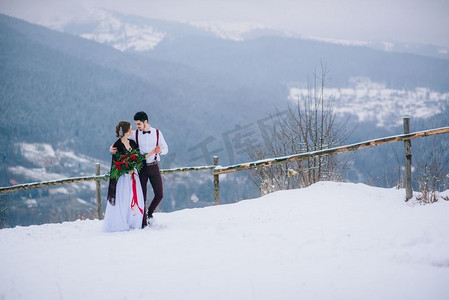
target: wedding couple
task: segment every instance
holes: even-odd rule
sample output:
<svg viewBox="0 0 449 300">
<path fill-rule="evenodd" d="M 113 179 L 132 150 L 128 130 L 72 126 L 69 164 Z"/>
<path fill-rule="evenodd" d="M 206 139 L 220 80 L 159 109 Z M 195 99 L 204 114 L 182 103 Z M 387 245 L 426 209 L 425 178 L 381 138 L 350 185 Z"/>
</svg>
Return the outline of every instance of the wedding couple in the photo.
<svg viewBox="0 0 449 300">
<path fill-rule="evenodd" d="M 141 158 L 141 162 L 142 168 L 138 171 L 136 168 L 121 175 L 116 179 L 111 176 L 108 189 L 107 204 L 103 226 L 103 230 L 107 232 L 118 231 L 125 231 L 133 229 L 143 228 L 151 224 L 153 218 L 153 214 L 163 197 L 163 190 L 162 179 L 158 163 L 160 160 L 160 156 L 168 153 L 168 146 L 163 136 L 161 131 L 150 126 L 148 122 L 148 117 L 145 112 L 141 111 L 135 114 L 134 121 L 137 128 L 134 132 L 131 123 L 124 121 L 118 123 L 115 130 L 116 134 L 119 139 L 111 146 L 110 150 L 113 155 L 111 167 L 111 175 L 114 168 L 116 172 L 128 166 L 127 158 L 130 157 L 136 162 Z M 147 183 L 149 179 L 154 192 L 154 197 L 147 210 L 146 205 Z M 134 150 L 135 154 L 130 155 Z M 123 162 L 119 160 L 123 157 Z"/>
</svg>

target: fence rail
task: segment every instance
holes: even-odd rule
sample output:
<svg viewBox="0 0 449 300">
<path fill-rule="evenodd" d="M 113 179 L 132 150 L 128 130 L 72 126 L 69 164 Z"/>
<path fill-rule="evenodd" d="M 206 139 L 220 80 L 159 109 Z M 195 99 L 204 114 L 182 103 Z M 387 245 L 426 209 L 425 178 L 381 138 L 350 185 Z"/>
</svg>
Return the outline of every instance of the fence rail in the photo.
<svg viewBox="0 0 449 300">
<path fill-rule="evenodd" d="M 363 142 L 342 146 L 326 149 L 309 152 L 267 159 L 224 167 L 216 167 L 213 171 L 214 174 L 222 174 L 257 168 L 258 167 L 263 167 L 295 161 L 299 161 L 318 156 L 324 156 L 343 153 L 353 151 L 389 143 L 409 140 L 423 137 L 436 135 L 445 133 L 449 133 L 449 127 L 442 127 L 440 128 L 393 136 L 370 140 Z"/>
<path fill-rule="evenodd" d="M 107 175 L 100 175 L 98 176 L 92 176 L 76 177 L 54 180 L 38 182 L 34 182 L 30 183 L 14 185 L 9 187 L 0 187 L 0 194 L 5 193 L 30 189 L 61 185 L 70 183 L 74 183 L 86 181 L 97 181 L 106 180 L 110 177 Z"/>
<path fill-rule="evenodd" d="M 234 172 L 262 167 L 267 167 L 272 165 L 304 160 L 318 156 L 323 156 L 343 153 L 400 141 L 409 142 L 405 144 L 406 167 L 411 169 L 411 147 L 410 140 L 430 136 L 449 133 L 449 127 L 444 127 L 410 133 L 408 133 L 409 123 L 409 118 L 404 118 L 404 134 L 370 140 L 358 143 L 326 149 L 291 155 L 267 159 L 228 166 L 219 166 L 217 156 L 214 157 L 214 165 L 186 167 L 160 170 L 162 174 L 197 171 L 212 170 L 214 186 L 214 204 L 219 204 L 220 200 L 219 183 L 219 175 Z M 29 189 L 45 187 L 87 181 L 97 181 L 97 195 L 98 217 L 102 219 L 101 199 L 100 188 L 100 181 L 109 179 L 108 174 L 100 175 L 100 164 L 96 163 L 96 176 L 75 177 L 63 179 L 23 184 L 15 185 L 7 187 L 0 187 L 0 194 Z M 412 191 L 411 190 L 411 178 L 405 178 L 406 185 L 407 189 L 406 194 L 406 201 L 411 198 Z M 406 171 L 406 177 L 411 177 L 411 170 Z"/>
<path fill-rule="evenodd" d="M 105 175 L 100 175 L 77 177 L 73 177 L 69 178 L 46 181 L 39 182 L 35 182 L 15 185 L 7 187 L 0 187 L 0 194 L 5 193 L 16 191 L 53 186 L 61 185 L 71 183 L 76 183 L 86 181 L 94 181 L 109 180 L 109 174 L 103 174 Z M 212 165 L 210 166 L 186 167 L 169 169 L 165 169 L 161 170 L 161 174 L 166 174 L 182 172 L 195 171 L 200 171 L 213 169 L 217 166 Z"/>
</svg>

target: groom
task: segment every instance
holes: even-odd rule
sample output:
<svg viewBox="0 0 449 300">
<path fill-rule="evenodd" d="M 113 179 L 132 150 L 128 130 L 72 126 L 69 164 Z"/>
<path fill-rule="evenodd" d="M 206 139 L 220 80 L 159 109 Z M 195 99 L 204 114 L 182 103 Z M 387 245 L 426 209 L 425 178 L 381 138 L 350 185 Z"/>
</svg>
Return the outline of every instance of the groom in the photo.
<svg viewBox="0 0 449 300">
<path fill-rule="evenodd" d="M 146 113 L 142 111 L 135 113 L 134 120 L 137 128 L 129 138 L 135 141 L 140 149 L 140 153 L 145 155 L 146 163 L 140 171 L 139 175 L 144 197 L 144 201 L 146 205 L 147 191 L 147 183 L 149 179 L 152 186 L 154 194 L 154 198 L 148 208 L 145 212 L 142 224 L 142 228 L 152 224 L 153 214 L 163 197 L 163 188 L 162 179 L 158 163 L 160 160 L 160 156 L 168 153 L 168 146 L 163 136 L 162 132 L 157 129 L 151 127 L 148 122 L 148 117 Z M 114 148 L 111 148 L 111 152 L 115 153 Z"/>
</svg>

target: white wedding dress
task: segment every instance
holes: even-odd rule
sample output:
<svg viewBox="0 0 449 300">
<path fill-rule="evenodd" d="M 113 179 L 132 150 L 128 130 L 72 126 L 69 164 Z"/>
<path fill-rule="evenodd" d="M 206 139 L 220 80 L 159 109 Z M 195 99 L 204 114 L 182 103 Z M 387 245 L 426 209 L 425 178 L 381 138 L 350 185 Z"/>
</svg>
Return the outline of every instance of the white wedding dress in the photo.
<svg viewBox="0 0 449 300">
<path fill-rule="evenodd" d="M 136 193 L 138 206 L 131 207 L 133 198 L 133 180 L 131 174 L 124 174 L 118 178 L 116 189 L 115 205 L 112 205 L 107 201 L 105 216 L 103 223 L 103 231 L 108 232 L 125 231 L 142 228 L 143 210 L 145 209 L 141 184 L 136 170 L 135 173 Z"/>
</svg>

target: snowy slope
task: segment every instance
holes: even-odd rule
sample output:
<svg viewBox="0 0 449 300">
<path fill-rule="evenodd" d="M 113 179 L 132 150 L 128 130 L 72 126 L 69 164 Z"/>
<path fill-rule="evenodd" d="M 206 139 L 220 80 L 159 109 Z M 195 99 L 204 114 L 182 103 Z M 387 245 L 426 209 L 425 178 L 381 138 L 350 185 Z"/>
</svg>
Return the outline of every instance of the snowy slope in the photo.
<svg viewBox="0 0 449 300">
<path fill-rule="evenodd" d="M 135 24 L 123 21 L 112 13 L 106 11 L 95 9 L 89 11 L 90 15 L 89 22 L 96 22 L 94 28 L 90 31 L 80 34 L 81 37 L 103 43 L 108 44 L 121 51 L 129 50 L 138 51 L 136 52 L 151 50 L 160 42 L 164 39 L 166 33 L 160 31 L 149 25 Z"/>
<path fill-rule="evenodd" d="M 163 40 L 177 34 L 171 30 L 161 27 L 156 23 L 163 20 L 148 19 L 125 14 L 119 11 L 115 11 L 105 7 L 78 7 L 75 12 L 74 9 L 62 10 L 53 6 L 51 11 L 41 14 L 20 15 L 16 16 L 32 23 L 38 24 L 52 29 L 73 34 L 102 43 L 108 44 L 121 51 L 151 51 Z M 425 44 L 403 43 L 394 41 L 376 40 L 349 40 L 307 35 L 301 27 L 293 30 L 281 29 L 258 23 L 246 22 L 222 22 L 217 20 L 204 22 L 170 22 L 185 27 L 194 27 L 204 32 L 210 33 L 221 39 L 241 41 L 260 36 L 278 36 L 321 41 L 332 44 L 368 47 L 388 52 L 396 52 L 411 53 L 438 58 L 449 59 L 449 49 L 445 47 Z"/>
<path fill-rule="evenodd" d="M 429 119 L 442 112 L 449 103 L 449 93 L 441 93 L 427 88 L 419 87 L 409 90 L 402 90 L 387 88 L 385 84 L 374 82 L 367 78 L 359 77 L 352 77 L 350 86 L 345 88 L 326 88 L 323 90 L 325 99 L 332 98 L 335 103 L 333 107 L 334 112 L 341 115 L 352 114 L 356 116 L 359 122 L 370 121 L 374 121 L 378 127 L 392 128 L 401 125 L 403 116 L 413 116 L 414 118 Z M 289 99 L 296 103 L 300 100 L 306 99 L 310 92 L 308 88 L 303 88 L 291 87 L 290 92 Z"/>
<path fill-rule="evenodd" d="M 449 294 L 449 217 L 449 202 L 442 201 L 433 205 L 422 206 L 403 202 L 404 190 L 374 188 L 360 184 L 322 182 L 305 189 L 278 192 L 259 198 L 228 205 L 156 214 L 157 223 L 151 229 L 114 233 L 102 233 L 100 220 L 80 221 L 0 230 L 0 299 L 15 299 L 343 299 L 446 299 Z"/>
</svg>

